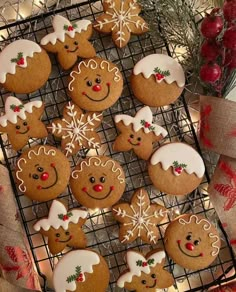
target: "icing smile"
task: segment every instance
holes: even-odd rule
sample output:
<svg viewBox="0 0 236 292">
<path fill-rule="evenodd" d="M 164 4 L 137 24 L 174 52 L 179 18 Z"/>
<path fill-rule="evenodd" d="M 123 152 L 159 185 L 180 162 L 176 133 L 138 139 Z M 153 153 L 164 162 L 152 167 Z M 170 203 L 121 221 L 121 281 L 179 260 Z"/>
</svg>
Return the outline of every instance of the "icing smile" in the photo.
<svg viewBox="0 0 236 292">
<path fill-rule="evenodd" d="M 134 143 L 130 141 L 132 140 L 128 139 L 128 141 L 131 145 L 136 146 L 140 146 L 140 145 L 139 141 L 138 143 Z"/>
<path fill-rule="evenodd" d="M 151 286 L 146 286 L 146 288 L 154 288 L 156 286 L 156 282 L 158 281 L 154 280 L 154 284 Z"/>
<path fill-rule="evenodd" d="M 109 83 L 105 84 L 107 85 L 107 92 L 106 96 L 105 96 L 102 98 L 98 100 L 96 99 L 94 99 L 89 96 L 84 92 L 82 94 L 84 95 L 89 99 L 96 102 L 99 102 L 104 100 L 109 96 L 110 92 L 110 84 Z"/>
<path fill-rule="evenodd" d="M 27 134 L 25 133 L 29 132 L 30 128 L 28 126 L 26 130 L 27 131 L 22 132 L 18 131 L 16 131 L 16 134 Z"/>
<path fill-rule="evenodd" d="M 107 198 L 111 193 L 114 189 L 114 188 L 115 187 L 111 186 L 109 191 L 105 196 L 101 197 L 97 198 L 99 197 L 95 197 L 91 195 L 87 192 L 87 188 L 86 187 L 81 190 L 83 191 L 90 197 L 97 200 L 102 200 Z"/>
<path fill-rule="evenodd" d="M 54 170 L 55 174 L 55 181 L 50 185 L 46 187 L 42 187 L 41 185 L 37 186 L 37 189 L 40 190 L 44 189 L 48 189 L 52 187 L 57 183 L 58 179 L 58 173 L 54 165 L 51 165 Z M 43 180 L 45 180 L 44 178 Z"/>
<path fill-rule="evenodd" d="M 73 53 L 77 51 L 78 49 L 78 47 L 77 47 L 73 50 L 67 50 L 68 53 Z"/>
<path fill-rule="evenodd" d="M 180 241 L 179 240 L 177 241 L 178 245 L 180 251 L 187 256 L 195 258 L 197 257 L 201 257 L 204 255 L 201 253 L 198 255 L 190 255 L 185 252 L 181 247 L 180 245 Z"/>
<path fill-rule="evenodd" d="M 73 236 L 68 236 L 70 237 L 66 240 L 61 240 L 57 239 L 55 240 L 56 242 L 65 243 L 70 241 L 72 237 Z"/>
</svg>

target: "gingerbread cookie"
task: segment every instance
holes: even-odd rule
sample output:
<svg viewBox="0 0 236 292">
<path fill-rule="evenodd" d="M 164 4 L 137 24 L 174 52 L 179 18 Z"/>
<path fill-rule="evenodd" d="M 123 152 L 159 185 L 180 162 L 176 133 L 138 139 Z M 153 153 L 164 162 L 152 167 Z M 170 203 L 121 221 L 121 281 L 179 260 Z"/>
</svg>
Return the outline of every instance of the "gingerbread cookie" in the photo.
<svg viewBox="0 0 236 292">
<path fill-rule="evenodd" d="M 40 120 L 44 110 L 44 104 L 40 101 L 34 101 L 23 104 L 20 100 L 13 96 L 9 96 L 6 101 L 5 106 L 5 114 L 0 117 L 0 132 L 7 133 L 8 137 L 13 149 L 17 151 L 24 147 L 27 143 L 30 138 L 42 138 L 47 137 L 48 134 L 45 126 Z"/>
<path fill-rule="evenodd" d="M 134 117 L 127 115 L 116 115 L 114 119 L 117 127 L 121 133 L 116 139 L 113 145 L 113 149 L 116 151 L 128 151 L 133 149 L 134 153 L 141 159 L 148 160 L 153 150 L 153 143 L 162 139 L 167 135 L 167 131 L 162 127 L 158 125 L 152 123 L 153 117 L 152 112 L 150 108 L 146 106 L 138 111 Z"/>
<path fill-rule="evenodd" d="M 99 58 L 95 58 L 86 60 L 81 62 L 75 66 L 70 74 L 69 83 L 69 94 L 73 101 L 81 108 L 90 111 L 101 111 L 106 109 L 112 106 L 118 99 L 122 92 L 123 86 L 123 79 L 121 73 L 116 65 L 104 59 Z"/>
<path fill-rule="evenodd" d="M 96 149 L 100 147 L 100 140 L 99 135 L 94 130 L 99 127 L 102 121 L 102 113 L 90 112 L 84 114 L 80 108 L 73 103 L 69 102 L 65 107 L 63 113 L 63 118 L 53 121 L 51 125 L 48 127 L 54 136 L 62 139 L 61 145 L 62 149 L 66 156 L 75 154 L 83 147 L 90 149 Z"/>
<path fill-rule="evenodd" d="M 124 1 L 120 0 L 104 0 L 103 3 L 104 14 L 98 17 L 95 22 L 94 27 L 97 31 L 106 34 L 112 34 L 112 39 L 114 43 L 117 47 L 122 48 L 127 45 L 129 41 L 132 34 L 136 35 L 140 35 L 148 31 L 148 26 L 144 19 L 139 16 L 139 14 L 141 11 L 141 6 L 137 2 L 137 0 L 128 0 Z"/>
<path fill-rule="evenodd" d="M 196 189 L 201 182 L 204 175 L 205 169 L 204 163 L 201 157 L 196 150 L 187 144 L 178 142 L 173 143 L 169 143 L 164 145 L 155 151 L 151 158 L 148 168 L 148 172 L 151 180 L 155 187 L 162 192 L 173 195 L 184 195 L 189 193 Z"/>
<path fill-rule="evenodd" d="M 93 157 L 90 157 L 83 160 L 79 163 L 73 171 L 71 177 L 70 182 L 70 186 L 73 194 L 80 204 L 88 208 L 104 208 L 109 207 L 113 205 L 119 200 L 123 193 L 125 189 L 125 176 L 122 168 L 118 162 L 108 157 L 104 156 L 97 156 Z"/>
<path fill-rule="evenodd" d="M 129 243 L 134 241 L 139 237 L 145 242 L 151 244 L 156 244 L 159 237 L 159 233 L 157 225 L 159 223 L 163 220 L 167 211 L 164 207 L 155 203 L 150 203 L 149 195 L 145 189 L 138 189 L 134 194 L 131 200 L 131 203 L 121 203 L 113 206 L 112 211 L 114 218 L 121 223 L 120 227 L 119 236 L 121 243 Z"/>
<path fill-rule="evenodd" d="M 218 254 L 220 249 L 221 244 L 218 231 L 216 229 L 207 219 L 201 216 L 189 214 L 185 214 L 178 217 L 173 221 L 169 225 L 166 230 L 164 239 L 165 245 L 166 250 L 169 256 L 178 264 L 184 268 L 193 270 L 197 270 L 202 269 L 207 267 L 214 261 Z"/>
<path fill-rule="evenodd" d="M 142 292 L 147 291 L 151 292 L 155 292 L 159 289 L 168 288 L 174 284 L 174 280 L 171 274 L 164 269 L 165 257 L 165 252 L 161 250 L 156 249 L 148 253 L 145 257 L 139 252 L 132 250 L 127 250 L 126 258 L 128 266 L 128 270 L 124 271 L 117 281 L 117 287 L 124 288 L 130 291 Z"/>
<path fill-rule="evenodd" d="M 85 248 L 87 243 L 85 235 L 82 230 L 82 226 L 85 222 L 88 214 L 88 212 L 84 210 L 75 208 L 68 211 L 64 204 L 58 200 L 54 200 L 50 208 L 48 217 L 40 220 L 33 226 L 36 231 L 38 231 L 45 236 L 48 237 L 48 246 L 50 251 L 53 255 L 63 251 L 66 246 L 77 248 Z"/>
<path fill-rule="evenodd" d="M 83 292 L 103 292 L 107 289 L 109 282 L 110 275 L 109 271 L 108 266 L 104 258 L 100 255 L 92 250 L 83 249 L 81 250 L 72 251 L 63 256 L 56 266 L 53 273 L 53 283 L 55 292 L 64 292 L 68 291 Z"/>
<path fill-rule="evenodd" d="M 17 93 L 30 93 L 35 91 L 44 85 L 47 81 L 51 71 L 51 63 L 46 51 L 34 42 L 29 40 L 22 39 L 13 42 L 4 48 L 0 55 L 0 83 L 6 90 L 11 91 Z M 39 72 L 39 67 L 40 69 L 40 75 Z"/>
<path fill-rule="evenodd" d="M 184 88 L 185 82 L 185 75 L 182 67 L 176 60 L 172 58 L 167 55 L 161 54 L 153 54 L 145 57 L 138 62 L 134 67 L 133 72 L 131 76 L 131 87 L 136 98 L 140 100 L 143 103 L 150 106 L 157 107 L 167 105 L 174 102 L 181 94 Z"/>
<path fill-rule="evenodd" d="M 85 58 L 90 58 L 95 56 L 96 54 L 95 50 L 91 43 L 87 40 L 92 36 L 92 26 L 91 21 L 87 20 L 80 20 L 72 24 L 69 20 L 60 15 L 54 16 L 52 24 L 55 31 L 47 35 L 41 40 L 41 45 L 49 52 L 57 54 L 58 61 L 62 67 L 62 68 L 66 70 L 72 67 L 77 61 L 78 57 Z"/>
<path fill-rule="evenodd" d="M 42 202 L 44 202 L 55 198 L 62 193 L 65 189 L 69 180 L 70 174 L 70 165 L 66 157 L 57 149 L 51 146 L 47 145 L 39 145 L 25 151 L 20 157 L 17 162 L 16 172 L 16 176 L 17 182 L 19 186 L 19 190 L 32 200 L 36 200 Z"/>
</svg>

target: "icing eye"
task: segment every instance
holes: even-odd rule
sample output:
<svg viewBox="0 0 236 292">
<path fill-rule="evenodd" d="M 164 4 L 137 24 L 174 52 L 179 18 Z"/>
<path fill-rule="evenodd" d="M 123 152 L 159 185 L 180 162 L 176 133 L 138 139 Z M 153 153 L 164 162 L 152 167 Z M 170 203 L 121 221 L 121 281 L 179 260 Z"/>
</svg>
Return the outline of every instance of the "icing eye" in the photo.
<svg viewBox="0 0 236 292">
<path fill-rule="evenodd" d="M 40 172 L 43 172 L 45 170 L 41 167 L 39 167 L 36 169 Z"/>
<path fill-rule="evenodd" d="M 69 49 L 69 46 L 67 45 L 64 46 L 65 49 Z"/>
<path fill-rule="evenodd" d="M 70 232 L 68 231 L 64 233 L 67 235 L 70 235 Z"/>
<path fill-rule="evenodd" d="M 32 175 L 33 179 L 39 179 L 39 176 L 36 174 L 34 174 Z"/>
<path fill-rule="evenodd" d="M 154 280 L 156 278 L 156 274 L 152 274 L 151 276 Z"/>
<path fill-rule="evenodd" d="M 200 244 L 200 241 L 199 240 L 195 240 L 194 243 L 195 247 L 196 246 Z"/>
<path fill-rule="evenodd" d="M 95 82 L 99 84 L 100 82 L 101 84 L 101 79 L 100 78 L 96 78 L 95 81 Z"/>
<path fill-rule="evenodd" d="M 146 284 L 146 280 L 142 280 L 141 283 L 145 285 Z"/>
<path fill-rule="evenodd" d="M 89 179 L 91 183 L 94 183 L 95 182 L 95 178 L 93 177 L 92 177 Z"/>
<path fill-rule="evenodd" d="M 27 122 L 23 122 L 23 125 L 26 126 L 28 125 Z"/>
<path fill-rule="evenodd" d="M 78 42 L 76 41 L 75 40 L 74 45 L 78 45 Z"/>
<path fill-rule="evenodd" d="M 19 124 L 18 126 L 17 124 L 16 129 L 18 129 L 19 131 L 20 127 Z"/>
<path fill-rule="evenodd" d="M 186 238 L 186 240 L 190 241 L 192 238 L 191 234 L 190 236 L 189 234 Z"/>
<path fill-rule="evenodd" d="M 137 140 L 140 141 L 141 141 L 141 137 L 138 137 Z"/>
<path fill-rule="evenodd" d="M 101 183 L 104 183 L 105 181 L 105 177 L 101 177 L 100 180 Z"/>
<path fill-rule="evenodd" d="M 130 138 L 134 138 L 134 135 L 132 134 L 131 133 Z"/>
<path fill-rule="evenodd" d="M 86 85 L 87 83 L 87 86 L 91 87 L 92 85 L 92 81 L 88 80 L 90 81 L 87 81 Z"/>
<path fill-rule="evenodd" d="M 60 233 L 56 233 L 55 237 L 56 235 L 56 237 L 60 237 Z"/>
</svg>

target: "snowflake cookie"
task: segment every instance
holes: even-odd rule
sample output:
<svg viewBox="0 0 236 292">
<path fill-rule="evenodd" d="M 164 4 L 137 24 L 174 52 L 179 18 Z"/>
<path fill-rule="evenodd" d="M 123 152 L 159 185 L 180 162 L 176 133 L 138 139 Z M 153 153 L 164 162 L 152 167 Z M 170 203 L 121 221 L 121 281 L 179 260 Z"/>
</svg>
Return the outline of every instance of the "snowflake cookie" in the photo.
<svg viewBox="0 0 236 292">
<path fill-rule="evenodd" d="M 101 123 L 102 119 L 102 113 L 90 112 L 84 114 L 80 108 L 73 103 L 69 102 L 64 108 L 63 117 L 62 119 L 57 119 L 48 127 L 51 131 L 54 136 L 62 139 L 61 145 L 64 152 L 66 156 L 75 154 L 83 147 L 90 149 L 92 148 L 95 149 L 100 147 L 100 139 L 99 135 L 94 130 L 99 127 Z"/>
<path fill-rule="evenodd" d="M 141 188 L 135 192 L 131 200 L 131 203 L 123 203 L 115 205 L 112 210 L 114 218 L 121 223 L 120 229 L 119 236 L 121 243 L 129 243 L 134 241 L 139 237 L 145 242 L 152 244 L 156 244 L 158 240 L 159 236 L 157 225 L 159 223 L 163 220 L 166 215 L 167 211 L 164 207 L 155 203 L 151 204 L 147 191 Z"/>
<path fill-rule="evenodd" d="M 128 42 L 132 34 L 139 35 L 144 33 L 148 31 L 148 26 L 146 22 L 138 15 L 141 11 L 141 7 L 137 2 L 137 0 L 125 0 L 127 1 L 119 0 L 105 0 L 103 2 L 104 14 L 103 14 L 97 18 L 94 27 L 97 31 L 107 34 L 112 33 L 112 38 L 116 46 L 120 48 L 124 47 Z"/>
</svg>

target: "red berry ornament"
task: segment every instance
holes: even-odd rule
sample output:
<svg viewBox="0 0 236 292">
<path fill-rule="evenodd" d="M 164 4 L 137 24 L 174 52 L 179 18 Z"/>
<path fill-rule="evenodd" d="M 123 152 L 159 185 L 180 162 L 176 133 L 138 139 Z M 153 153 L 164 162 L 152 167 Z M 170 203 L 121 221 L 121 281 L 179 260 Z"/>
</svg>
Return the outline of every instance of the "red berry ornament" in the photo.
<svg viewBox="0 0 236 292">
<path fill-rule="evenodd" d="M 220 52 L 220 48 L 216 41 L 211 39 L 209 40 L 205 40 L 201 48 L 201 55 L 205 60 L 209 61 L 213 61 L 219 56 Z"/>
<path fill-rule="evenodd" d="M 229 22 L 234 21 L 236 18 L 236 1 L 234 0 L 229 0 L 225 1 L 225 2 L 223 6 L 223 12 L 225 20 L 227 20 Z"/>
<path fill-rule="evenodd" d="M 204 37 L 209 38 L 215 38 L 219 35 L 223 28 L 223 20 L 221 16 L 209 15 L 202 21 L 201 28 L 201 32 Z"/>
<path fill-rule="evenodd" d="M 200 76 L 201 80 L 207 83 L 215 83 L 221 76 L 221 69 L 219 65 L 215 63 L 207 63 L 202 66 L 200 70 Z"/>
<path fill-rule="evenodd" d="M 225 31 L 223 38 L 223 43 L 224 47 L 225 47 L 232 50 L 236 50 L 236 24 L 235 26 L 230 28 Z"/>
</svg>

